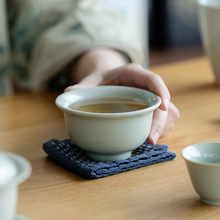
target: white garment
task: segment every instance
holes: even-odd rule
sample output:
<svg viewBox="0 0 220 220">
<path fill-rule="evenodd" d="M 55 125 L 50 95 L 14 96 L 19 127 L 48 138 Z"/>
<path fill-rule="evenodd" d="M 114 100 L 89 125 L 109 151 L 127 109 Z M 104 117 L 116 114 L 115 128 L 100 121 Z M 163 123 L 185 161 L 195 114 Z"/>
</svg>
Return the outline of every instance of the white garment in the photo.
<svg viewBox="0 0 220 220">
<path fill-rule="evenodd" d="M 99 0 L 7 0 L 0 0 L 0 95 L 10 94 L 12 90 L 10 79 L 13 78 L 20 87 L 26 88 L 34 90 L 44 89 L 50 79 L 60 72 L 69 62 L 87 50 L 99 46 L 105 46 L 117 49 L 128 56 L 131 62 L 144 63 L 145 57 L 142 47 L 138 41 L 132 37 L 132 34 L 127 27 L 124 12 L 111 11 L 100 4 Z"/>
</svg>

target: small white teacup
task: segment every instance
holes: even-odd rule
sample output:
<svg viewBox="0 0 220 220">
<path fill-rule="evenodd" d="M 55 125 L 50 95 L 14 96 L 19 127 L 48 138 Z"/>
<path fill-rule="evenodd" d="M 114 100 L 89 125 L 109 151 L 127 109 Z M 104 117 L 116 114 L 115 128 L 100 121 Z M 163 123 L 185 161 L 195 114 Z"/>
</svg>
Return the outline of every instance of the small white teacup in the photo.
<svg viewBox="0 0 220 220">
<path fill-rule="evenodd" d="M 30 176 L 31 172 L 31 166 L 29 162 L 27 160 L 20 156 L 15 154 L 2 151 L 0 151 L 0 219 L 3 220 L 12 220 L 17 219 L 17 215 L 15 215 L 17 203 L 18 189 L 18 185 L 22 183 L 24 181 Z"/>
<path fill-rule="evenodd" d="M 191 180 L 193 186 L 198 195 L 201 197 L 202 202 L 212 205 L 220 205 L 220 142 L 209 142 L 205 143 L 200 143 L 189 146 L 182 150 L 182 155 L 185 160 Z"/>
</svg>

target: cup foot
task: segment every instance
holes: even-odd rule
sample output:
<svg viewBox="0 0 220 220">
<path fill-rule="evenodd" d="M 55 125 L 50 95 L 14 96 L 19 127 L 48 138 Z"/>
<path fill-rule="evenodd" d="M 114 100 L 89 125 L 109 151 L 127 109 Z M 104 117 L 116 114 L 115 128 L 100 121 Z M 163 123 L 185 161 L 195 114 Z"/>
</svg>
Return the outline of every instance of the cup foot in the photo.
<svg viewBox="0 0 220 220">
<path fill-rule="evenodd" d="M 126 152 L 113 154 L 102 154 L 90 152 L 87 152 L 88 157 L 94 160 L 101 161 L 112 161 L 123 160 L 128 159 L 131 155 L 131 151 Z"/>
<path fill-rule="evenodd" d="M 201 201 L 206 204 L 211 205 L 220 205 L 220 201 L 213 201 L 207 200 L 203 198 L 201 198 Z"/>
</svg>

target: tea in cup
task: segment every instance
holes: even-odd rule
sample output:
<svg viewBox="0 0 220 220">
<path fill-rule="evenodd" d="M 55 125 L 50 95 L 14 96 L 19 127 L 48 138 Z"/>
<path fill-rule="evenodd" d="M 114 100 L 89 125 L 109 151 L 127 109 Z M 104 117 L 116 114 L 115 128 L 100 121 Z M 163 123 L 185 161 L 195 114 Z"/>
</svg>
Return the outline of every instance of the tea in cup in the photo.
<svg viewBox="0 0 220 220">
<path fill-rule="evenodd" d="M 185 160 L 192 184 L 194 188 L 197 193 L 201 198 L 202 202 L 212 205 L 220 205 L 220 142 L 209 142 L 205 143 L 200 143 L 189 146 L 182 150 L 182 155 Z"/>
</svg>

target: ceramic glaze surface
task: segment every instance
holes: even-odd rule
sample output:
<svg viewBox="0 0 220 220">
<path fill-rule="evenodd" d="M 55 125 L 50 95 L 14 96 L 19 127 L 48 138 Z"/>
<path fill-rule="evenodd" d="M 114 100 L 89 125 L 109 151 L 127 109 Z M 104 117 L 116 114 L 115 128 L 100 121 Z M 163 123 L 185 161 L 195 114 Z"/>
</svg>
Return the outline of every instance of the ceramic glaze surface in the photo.
<svg viewBox="0 0 220 220">
<path fill-rule="evenodd" d="M 220 51 L 220 25 L 216 22 L 220 20 L 220 1 L 218 0 L 197 0 L 198 4 L 198 11 L 200 24 L 201 34 L 203 45 L 208 56 L 210 61 L 211 65 L 215 78 L 216 84 L 220 86 L 220 65 L 219 61 Z"/>
<path fill-rule="evenodd" d="M 13 161 L 4 154 L 2 153 L 0 153 L 0 186 L 1 186 L 8 183 L 13 180 L 16 176 L 17 174 L 17 170 L 16 166 Z"/>
<path fill-rule="evenodd" d="M 160 98 L 154 94 L 145 90 L 130 87 L 118 86 L 101 86 L 99 87 L 95 87 L 71 91 L 61 94 L 56 100 L 57 106 L 64 112 L 65 122 L 69 135 L 76 144 L 81 148 L 87 151 L 89 156 L 93 159 L 98 160 L 110 161 L 115 160 L 126 159 L 131 155 L 131 151 L 141 145 L 145 141 L 149 134 L 152 122 L 153 112 L 156 108 L 158 108 L 161 102 Z M 96 98 L 104 98 L 107 97 L 126 97 L 138 99 L 147 103 L 150 107 L 136 111 L 117 113 L 103 113 L 83 112 L 72 109 L 70 106 L 77 102 L 86 99 L 88 100 Z"/>
<path fill-rule="evenodd" d="M 201 198 L 202 202 L 212 205 L 220 205 L 220 142 L 210 142 L 206 143 L 201 143 L 193 145 L 187 147 L 182 151 L 182 155 L 185 160 L 192 184 L 195 190 Z"/>
<path fill-rule="evenodd" d="M 18 186 L 18 185 L 24 181 L 30 176 L 31 172 L 31 164 L 24 158 L 18 155 L 11 153 L 0 151 L 0 180 L 1 178 L 0 185 L 0 219 L 5 220 L 10 220 L 14 219 L 17 204 Z"/>
</svg>

